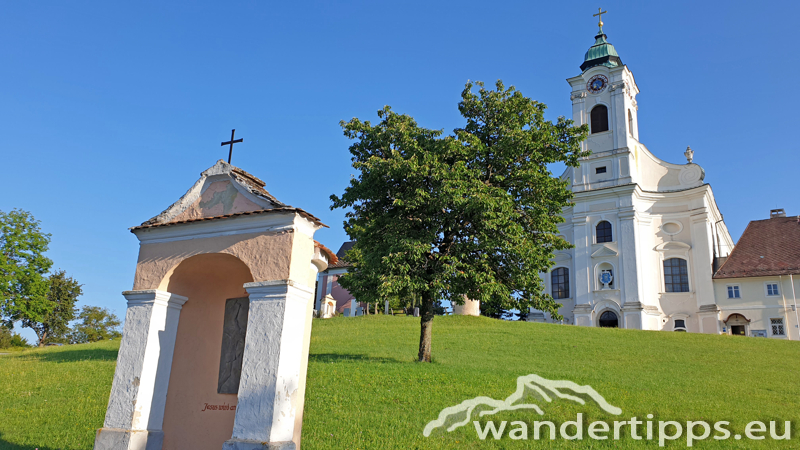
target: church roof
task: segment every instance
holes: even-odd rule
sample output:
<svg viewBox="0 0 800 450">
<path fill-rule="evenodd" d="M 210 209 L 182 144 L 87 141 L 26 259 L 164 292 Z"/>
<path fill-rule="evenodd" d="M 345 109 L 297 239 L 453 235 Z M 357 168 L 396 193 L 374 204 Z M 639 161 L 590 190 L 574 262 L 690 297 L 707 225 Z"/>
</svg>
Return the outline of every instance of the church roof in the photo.
<svg viewBox="0 0 800 450">
<path fill-rule="evenodd" d="M 608 67 L 617 67 L 622 65 L 621 60 L 613 45 L 607 41 L 606 37 L 601 25 L 599 31 L 595 37 L 596 41 L 585 54 L 584 62 L 580 67 L 582 72 L 594 66 L 604 65 Z"/>
<path fill-rule="evenodd" d="M 349 268 L 353 265 L 344 259 L 345 254 L 352 248 L 355 242 L 353 241 L 347 241 L 349 242 L 344 242 L 336 254 L 339 260 L 331 264 L 329 264 L 328 269 L 341 268 Z"/>
<path fill-rule="evenodd" d="M 131 229 L 132 231 L 149 228 L 175 225 L 202 221 L 215 220 L 247 215 L 274 213 L 296 213 L 308 219 L 317 225 L 325 226 L 318 218 L 299 208 L 295 208 L 280 201 L 265 189 L 266 183 L 253 175 L 220 159 L 215 165 L 201 173 L 201 177 L 180 199 L 156 216 Z"/>
<path fill-rule="evenodd" d="M 763 220 L 751 221 L 726 261 L 716 273 L 713 279 L 790 275 L 800 275 L 800 216 L 796 217 L 777 217 Z"/>
</svg>

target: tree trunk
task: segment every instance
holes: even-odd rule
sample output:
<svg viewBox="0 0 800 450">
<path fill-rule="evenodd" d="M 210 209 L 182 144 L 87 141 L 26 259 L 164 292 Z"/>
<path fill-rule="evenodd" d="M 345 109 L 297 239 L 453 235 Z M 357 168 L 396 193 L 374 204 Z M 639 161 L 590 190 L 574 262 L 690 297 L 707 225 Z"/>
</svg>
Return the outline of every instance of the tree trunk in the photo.
<svg viewBox="0 0 800 450">
<path fill-rule="evenodd" d="M 47 332 L 41 332 L 43 333 L 39 336 L 37 336 L 38 338 L 38 347 L 44 347 L 45 345 L 45 340 L 47 336 Z"/>
<path fill-rule="evenodd" d="M 421 326 L 418 361 L 423 362 L 431 362 L 432 332 L 432 323 L 434 315 L 433 306 L 433 300 L 428 298 L 426 294 L 423 294 L 420 309 Z"/>
</svg>

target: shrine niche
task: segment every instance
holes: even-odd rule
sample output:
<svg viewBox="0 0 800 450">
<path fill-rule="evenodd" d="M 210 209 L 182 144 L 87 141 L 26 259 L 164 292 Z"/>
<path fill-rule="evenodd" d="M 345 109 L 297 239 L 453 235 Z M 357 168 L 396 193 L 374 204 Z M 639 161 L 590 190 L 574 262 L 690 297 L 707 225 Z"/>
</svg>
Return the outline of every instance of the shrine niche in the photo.
<svg viewBox="0 0 800 450">
<path fill-rule="evenodd" d="M 158 215 L 131 230 L 141 242 L 133 289 L 123 293 L 129 304 L 104 427 L 97 432 L 94 449 L 178 450 L 280 448 L 299 449 L 316 275 L 335 256 L 313 240 L 314 231 L 326 226 L 310 213 L 280 202 L 266 190 L 264 181 L 221 160 L 204 172 L 184 196 Z"/>
</svg>

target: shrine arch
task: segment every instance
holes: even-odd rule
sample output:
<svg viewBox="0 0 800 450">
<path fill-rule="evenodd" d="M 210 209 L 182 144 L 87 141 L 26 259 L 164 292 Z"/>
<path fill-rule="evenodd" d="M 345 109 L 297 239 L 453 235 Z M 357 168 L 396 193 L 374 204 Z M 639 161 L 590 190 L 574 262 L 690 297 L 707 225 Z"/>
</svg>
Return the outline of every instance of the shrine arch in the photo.
<svg viewBox="0 0 800 450">
<path fill-rule="evenodd" d="M 166 395 L 163 424 L 164 439 L 163 450 L 222 448 L 223 443 L 232 436 L 238 394 L 219 390 L 223 352 L 223 342 L 226 325 L 226 305 L 229 300 L 241 300 L 247 302 L 248 293 L 243 285 L 254 281 L 250 270 L 246 264 L 233 255 L 222 253 L 205 253 L 192 256 L 183 260 L 170 272 L 166 291 L 187 297 L 179 318 L 169 383 Z M 210 414 L 206 405 L 214 405 L 219 408 Z"/>
</svg>

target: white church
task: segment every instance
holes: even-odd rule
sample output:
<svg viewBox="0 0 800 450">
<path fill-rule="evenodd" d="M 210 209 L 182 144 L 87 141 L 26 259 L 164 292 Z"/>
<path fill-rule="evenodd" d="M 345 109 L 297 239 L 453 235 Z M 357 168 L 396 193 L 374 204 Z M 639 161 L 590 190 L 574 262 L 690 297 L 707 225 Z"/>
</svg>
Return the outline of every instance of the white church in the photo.
<svg viewBox="0 0 800 450">
<path fill-rule="evenodd" d="M 582 73 L 569 79 L 575 124 L 589 124 L 590 134 L 582 146 L 592 154 L 582 159 L 579 167 L 567 169 L 561 177 L 569 182 L 574 195 L 574 205 L 562 211 L 565 222 L 558 227 L 564 238 L 574 245 L 573 249 L 556 252 L 553 268 L 544 275 L 547 290 L 562 306 L 563 323 L 585 326 L 619 327 L 633 329 L 685 331 L 717 334 L 723 330 L 712 277 L 715 271 L 734 246 L 717 205 L 710 185 L 704 183 L 704 169 L 692 162 L 693 150 L 686 148 L 686 163 L 670 163 L 659 158 L 639 141 L 637 95 L 639 91 L 632 72 L 622 62 L 613 45 L 608 42 L 600 21 L 600 29 L 581 66 Z M 532 310 L 528 320 L 553 322 L 547 314 Z"/>
<path fill-rule="evenodd" d="M 543 275 L 546 292 L 562 305 L 558 322 L 571 325 L 718 334 L 800 340 L 800 309 L 796 300 L 800 289 L 800 217 L 787 217 L 782 209 L 772 210 L 769 219 L 752 221 L 735 247 L 709 184 L 704 183 L 704 170 L 693 162 L 694 152 L 689 148 L 672 153 L 683 153 L 686 163 L 669 163 L 657 157 L 639 140 L 637 95 L 639 91 L 632 72 L 623 64 L 613 45 L 608 42 L 601 23 L 593 45 L 586 52 L 580 75 L 569 78 L 574 123 L 589 126 L 589 137 L 580 145 L 592 154 L 581 159 L 579 167 L 567 169 L 562 176 L 574 193 L 573 206 L 563 209 L 559 232 L 575 248 L 555 252 L 552 268 Z M 339 311 L 356 300 L 337 284 L 338 277 L 349 270 L 349 264 L 343 259 L 320 274 L 315 308 L 319 310 L 328 293 Z M 464 307 L 454 306 L 453 314 L 479 315 L 479 302 L 467 301 Z M 546 312 L 530 310 L 527 321 L 557 322 Z M 353 244 L 347 242 L 337 256 L 345 258 L 346 247 Z"/>
</svg>

